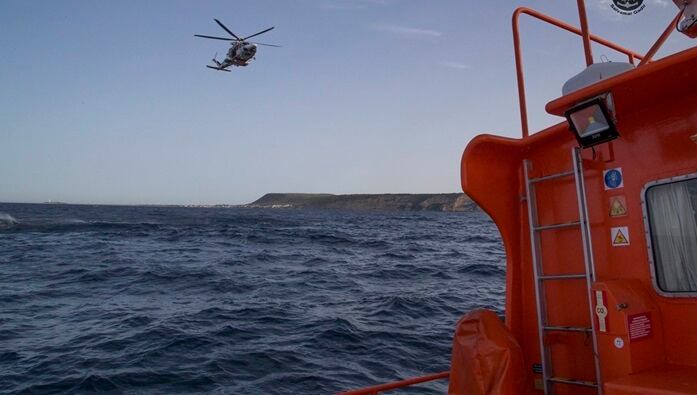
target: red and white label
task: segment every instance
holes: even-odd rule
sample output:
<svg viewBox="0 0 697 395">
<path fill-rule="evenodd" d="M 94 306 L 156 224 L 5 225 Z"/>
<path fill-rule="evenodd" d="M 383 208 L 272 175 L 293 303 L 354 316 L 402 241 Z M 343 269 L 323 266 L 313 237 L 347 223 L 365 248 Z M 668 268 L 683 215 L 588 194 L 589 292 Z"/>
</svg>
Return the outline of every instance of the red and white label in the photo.
<svg viewBox="0 0 697 395">
<path fill-rule="evenodd" d="M 608 332 L 607 323 L 607 318 L 608 312 L 605 301 L 605 297 L 604 292 L 600 290 L 595 290 L 596 301 L 595 312 L 597 317 L 598 323 L 598 331 L 603 332 Z"/>
<path fill-rule="evenodd" d="M 630 341 L 636 341 L 644 339 L 650 337 L 652 333 L 652 324 L 650 314 L 650 312 L 636 314 L 627 316 L 627 322 L 629 338 Z"/>
</svg>

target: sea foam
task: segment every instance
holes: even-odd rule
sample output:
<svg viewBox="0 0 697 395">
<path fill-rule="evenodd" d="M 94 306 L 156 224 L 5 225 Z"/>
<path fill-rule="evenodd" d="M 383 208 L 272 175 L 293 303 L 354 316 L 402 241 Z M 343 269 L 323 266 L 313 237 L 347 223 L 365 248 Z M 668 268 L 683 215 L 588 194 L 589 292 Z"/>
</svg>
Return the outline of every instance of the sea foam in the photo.
<svg viewBox="0 0 697 395">
<path fill-rule="evenodd" d="M 9 214 L 0 212 L 0 229 L 5 229 L 10 228 L 14 226 L 20 222 L 10 215 Z"/>
</svg>

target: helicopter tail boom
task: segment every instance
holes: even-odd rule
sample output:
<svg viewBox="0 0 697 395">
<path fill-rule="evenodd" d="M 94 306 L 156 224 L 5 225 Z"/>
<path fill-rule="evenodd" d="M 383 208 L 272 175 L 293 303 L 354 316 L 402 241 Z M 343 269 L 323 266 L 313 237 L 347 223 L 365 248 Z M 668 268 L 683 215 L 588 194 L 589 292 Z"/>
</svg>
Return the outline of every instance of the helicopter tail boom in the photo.
<svg viewBox="0 0 697 395">
<path fill-rule="evenodd" d="M 212 59 L 212 62 L 219 67 L 223 66 L 222 65 L 217 59 L 217 51 L 216 53 Z"/>
</svg>

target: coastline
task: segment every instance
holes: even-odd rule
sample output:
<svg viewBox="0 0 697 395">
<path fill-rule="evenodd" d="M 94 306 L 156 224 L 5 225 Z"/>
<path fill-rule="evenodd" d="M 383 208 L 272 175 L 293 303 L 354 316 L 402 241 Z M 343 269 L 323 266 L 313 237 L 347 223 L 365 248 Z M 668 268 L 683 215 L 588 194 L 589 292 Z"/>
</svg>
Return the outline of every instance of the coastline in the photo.
<svg viewBox="0 0 697 395">
<path fill-rule="evenodd" d="M 348 194 L 344 195 L 326 194 L 292 193 L 268 193 L 255 201 L 240 207 L 271 209 L 339 209 L 366 211 L 384 210 L 389 211 L 429 211 L 452 212 L 467 212 L 477 210 L 477 206 L 465 193 L 419 194 Z"/>
</svg>

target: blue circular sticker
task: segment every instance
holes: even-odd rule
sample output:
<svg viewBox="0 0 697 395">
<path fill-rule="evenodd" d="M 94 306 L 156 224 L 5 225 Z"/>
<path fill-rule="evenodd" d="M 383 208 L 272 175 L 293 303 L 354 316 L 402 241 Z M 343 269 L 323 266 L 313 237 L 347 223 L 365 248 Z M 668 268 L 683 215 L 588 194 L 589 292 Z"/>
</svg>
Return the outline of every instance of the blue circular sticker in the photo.
<svg viewBox="0 0 697 395">
<path fill-rule="evenodd" d="M 622 173 L 617 169 L 611 169 L 605 173 L 604 180 L 607 187 L 611 189 L 617 188 L 622 185 Z"/>
</svg>

